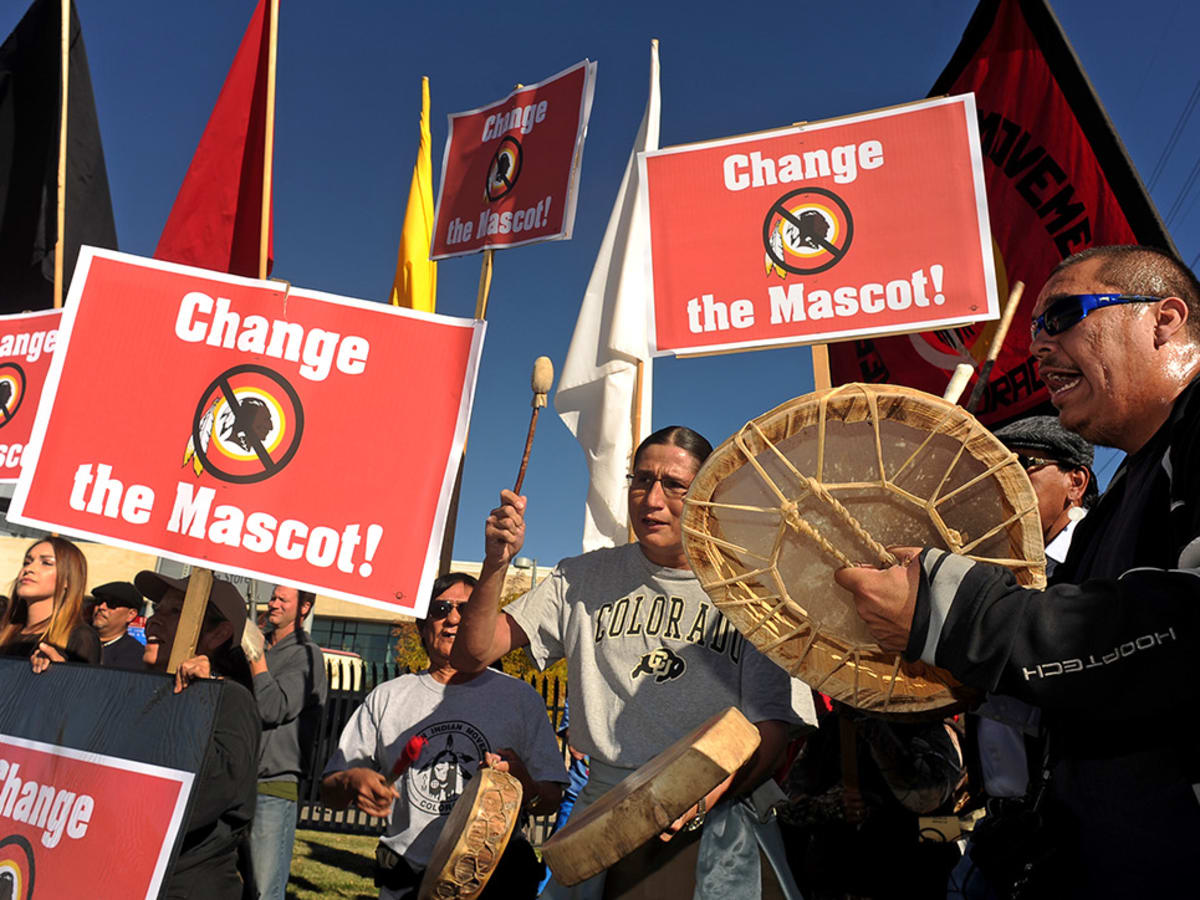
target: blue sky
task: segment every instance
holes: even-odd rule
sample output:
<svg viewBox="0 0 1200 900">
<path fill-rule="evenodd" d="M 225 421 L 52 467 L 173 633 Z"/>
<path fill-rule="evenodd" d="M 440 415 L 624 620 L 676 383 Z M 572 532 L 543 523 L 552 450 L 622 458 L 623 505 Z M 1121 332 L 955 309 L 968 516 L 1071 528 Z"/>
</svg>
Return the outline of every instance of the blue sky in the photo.
<svg viewBox="0 0 1200 900">
<path fill-rule="evenodd" d="M 922 98 L 948 61 L 975 6 L 972 2 L 929 0 L 792 5 L 660 2 L 406 3 L 360 0 L 337 4 L 282 0 L 275 165 L 275 275 L 300 286 L 382 301 L 390 288 L 416 142 L 421 75 L 431 76 L 435 184 L 446 134 L 445 114 L 481 106 L 588 57 L 599 62 L 595 100 L 584 156 L 574 239 L 497 252 L 483 359 L 468 451 L 454 557 L 475 560 L 482 553 L 482 524 L 499 491 L 514 480 L 528 420 L 530 365 L 545 353 L 561 368 L 582 296 L 646 99 L 649 41 L 661 39 L 662 146 L 858 112 Z M 164 3 L 159 0 L 76 0 L 87 43 L 121 249 L 150 256 L 254 6 L 252 0 Z M 1176 0 L 1145 0 L 1133 6 L 1106 0 L 1058 0 L 1052 4 L 1143 178 L 1148 180 L 1200 77 L 1200 5 Z M 656 361 L 653 425 L 688 424 L 718 443 L 747 420 L 813 387 L 808 349 L 785 349 L 696 360 Z M 525 486 L 530 502 L 526 552 L 544 565 L 579 551 L 587 473 L 582 452 L 555 414 L 543 416 Z M 1196 160 L 1200 121 L 1189 121 L 1151 194 L 1164 216 L 1180 195 Z M 479 272 L 478 255 L 440 264 L 438 310 L 453 315 L 472 315 Z M 1198 192 L 1183 195 L 1182 209 L 1169 224 L 1185 262 L 1200 254 L 1200 212 L 1191 205 Z M 11 31 L 28 3 L 10 0 L 0 10 L 0 33 Z M 1106 476 L 1114 463 L 1110 454 L 1099 463 Z"/>
</svg>

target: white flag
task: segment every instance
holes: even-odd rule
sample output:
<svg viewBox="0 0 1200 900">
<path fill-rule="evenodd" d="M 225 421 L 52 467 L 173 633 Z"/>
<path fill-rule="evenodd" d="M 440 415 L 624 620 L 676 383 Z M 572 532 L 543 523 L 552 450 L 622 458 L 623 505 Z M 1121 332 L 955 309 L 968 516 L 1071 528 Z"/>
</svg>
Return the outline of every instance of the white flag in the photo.
<svg viewBox="0 0 1200 900">
<path fill-rule="evenodd" d="M 634 448 L 650 431 L 652 382 L 647 330 L 651 294 L 648 214 L 644 197 L 640 197 L 637 152 L 658 149 L 660 109 L 657 41 L 651 43 L 649 100 L 581 306 L 555 398 L 555 409 L 585 451 L 590 475 L 583 540 L 584 551 L 625 543 L 628 538 L 627 486 L 626 477 Z M 643 363 L 640 434 L 632 435 L 638 361 Z"/>
</svg>

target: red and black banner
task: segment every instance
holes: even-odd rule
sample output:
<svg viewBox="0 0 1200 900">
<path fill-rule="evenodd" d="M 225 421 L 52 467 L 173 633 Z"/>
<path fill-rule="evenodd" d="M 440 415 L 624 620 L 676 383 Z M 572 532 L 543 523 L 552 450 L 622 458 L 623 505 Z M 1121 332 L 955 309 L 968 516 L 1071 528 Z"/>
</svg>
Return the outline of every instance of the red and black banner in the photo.
<svg viewBox="0 0 1200 900">
<path fill-rule="evenodd" d="M 981 0 L 952 59 L 931 90 L 931 96 L 975 92 L 1000 298 L 1003 304 L 1013 282 L 1025 281 L 1026 291 L 977 411 L 981 421 L 994 426 L 1047 403 L 1047 394 L 1029 352 L 1028 319 L 1039 292 L 1053 266 L 1068 255 L 1094 245 L 1139 243 L 1177 252 L 1122 143 L 1046 0 Z M 996 322 L 974 326 L 832 345 L 830 356 L 834 384 L 855 381 L 903 384 L 941 395 L 955 366 L 963 361 L 982 366 Z"/>
</svg>

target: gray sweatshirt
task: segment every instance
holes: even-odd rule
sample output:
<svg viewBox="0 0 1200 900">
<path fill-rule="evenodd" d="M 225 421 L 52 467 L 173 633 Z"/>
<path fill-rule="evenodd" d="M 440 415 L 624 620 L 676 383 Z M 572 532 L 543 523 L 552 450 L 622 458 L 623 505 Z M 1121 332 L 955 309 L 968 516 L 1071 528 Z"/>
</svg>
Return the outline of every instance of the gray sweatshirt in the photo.
<svg viewBox="0 0 1200 900">
<path fill-rule="evenodd" d="M 255 695 L 263 729 L 258 768 L 258 781 L 299 781 L 316 740 L 316 732 L 328 690 L 323 655 L 320 649 L 305 634 L 301 641 L 297 630 L 265 651 L 268 671 L 254 676 Z"/>
</svg>

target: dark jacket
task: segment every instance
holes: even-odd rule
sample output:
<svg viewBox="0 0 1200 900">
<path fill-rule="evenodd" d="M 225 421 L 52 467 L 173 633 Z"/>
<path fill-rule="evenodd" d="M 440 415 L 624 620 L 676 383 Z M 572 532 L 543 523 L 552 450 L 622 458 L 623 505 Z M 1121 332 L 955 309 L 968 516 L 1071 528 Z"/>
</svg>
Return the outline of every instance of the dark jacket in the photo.
<svg viewBox="0 0 1200 900">
<path fill-rule="evenodd" d="M 255 767 L 258 751 L 260 728 L 254 698 L 246 688 L 227 677 L 222 682 L 220 705 L 215 718 L 212 735 L 195 788 L 180 853 L 164 894 L 167 900 L 241 900 L 242 880 L 237 871 L 237 847 L 249 829 L 257 801 Z"/>
<path fill-rule="evenodd" d="M 1169 419 L 1143 448 L 1124 462 L 1096 508 L 1079 524 L 1068 556 L 1045 591 L 1021 589 L 1007 570 L 933 550 L 924 551 L 922 578 L 907 656 L 937 663 L 971 686 L 1021 698 L 1043 709 L 1049 733 L 1052 768 L 1048 809 L 1053 832 L 1063 842 L 1056 869 L 1063 874 L 1062 891 L 1087 896 L 1168 896 L 1195 889 L 1194 847 L 1200 846 L 1200 805 L 1191 785 L 1200 781 L 1200 734 L 1196 717 L 1200 680 L 1194 676 L 1200 640 L 1200 390 L 1194 381 L 1177 400 Z"/>
<path fill-rule="evenodd" d="M 146 668 L 143 661 L 144 645 L 135 638 L 126 633 L 109 645 L 101 644 L 101 651 L 100 664 L 105 667 L 123 669 L 133 671 L 142 671 Z"/>
</svg>

